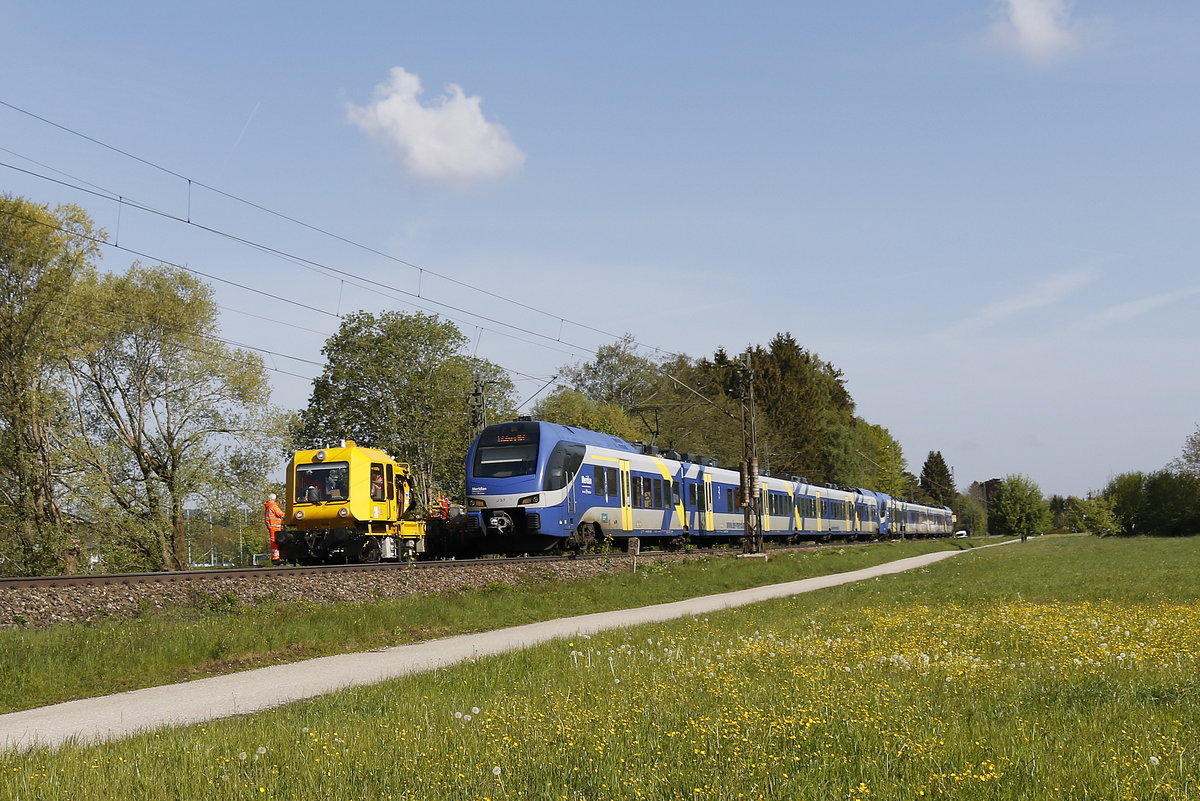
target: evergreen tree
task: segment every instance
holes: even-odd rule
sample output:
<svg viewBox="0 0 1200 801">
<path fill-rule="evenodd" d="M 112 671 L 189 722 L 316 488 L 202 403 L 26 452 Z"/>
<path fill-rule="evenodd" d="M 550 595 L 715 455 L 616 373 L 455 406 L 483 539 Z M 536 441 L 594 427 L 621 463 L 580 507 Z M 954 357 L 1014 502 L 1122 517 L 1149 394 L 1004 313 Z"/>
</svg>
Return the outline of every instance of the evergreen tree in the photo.
<svg viewBox="0 0 1200 801">
<path fill-rule="evenodd" d="M 923 491 L 935 505 L 949 506 L 957 494 L 951 472 L 940 451 L 930 451 L 921 471 L 920 484 Z"/>
</svg>

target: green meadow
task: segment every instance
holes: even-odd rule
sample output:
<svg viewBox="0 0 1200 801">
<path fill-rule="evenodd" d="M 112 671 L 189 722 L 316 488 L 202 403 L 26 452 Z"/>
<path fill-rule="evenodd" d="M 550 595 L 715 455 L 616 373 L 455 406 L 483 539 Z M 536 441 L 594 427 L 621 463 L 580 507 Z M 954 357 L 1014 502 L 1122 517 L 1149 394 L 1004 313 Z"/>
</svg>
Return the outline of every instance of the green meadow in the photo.
<svg viewBox="0 0 1200 801">
<path fill-rule="evenodd" d="M 307 602 L 242 604 L 228 597 L 198 595 L 191 606 L 150 612 L 137 619 L 0 630 L 0 713 L 47 704 L 333 654 L 354 652 L 586 613 L 653 604 L 863 568 L 931 551 L 971 547 L 973 540 L 906 542 L 793 551 L 767 562 L 720 557 L 672 565 L 641 559 L 636 573 L 618 572 L 588 582 L 530 581 L 516 585 L 496 583 L 479 589 L 406 596 L 363 603 L 320 604 Z M 628 557 L 615 555 L 613 559 L 622 572 L 630 563 Z"/>
<path fill-rule="evenodd" d="M 0 797 L 22 799 L 563 799 L 1085 799 L 1200 799 L 1200 539 L 1128 540 L 1062 537 L 973 551 L 924 569 L 699 617 L 568 640 L 290 706 L 269 713 L 148 734 L 120 742 L 0 756 Z M 695 567 L 672 567 L 638 581 L 671 583 Z"/>
</svg>

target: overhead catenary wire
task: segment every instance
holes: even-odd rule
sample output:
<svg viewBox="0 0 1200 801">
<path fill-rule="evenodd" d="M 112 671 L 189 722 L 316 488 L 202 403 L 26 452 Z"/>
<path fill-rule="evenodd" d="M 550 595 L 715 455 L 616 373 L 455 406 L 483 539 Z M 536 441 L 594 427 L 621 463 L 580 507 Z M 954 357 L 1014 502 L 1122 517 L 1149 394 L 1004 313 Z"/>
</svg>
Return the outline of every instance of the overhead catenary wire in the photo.
<svg viewBox="0 0 1200 801">
<path fill-rule="evenodd" d="M 91 190 L 5 163 L 0 165 L 117 203 L 119 208 L 126 205 L 179 222 L 312 269 L 323 270 L 352 279 L 351 284 L 366 289 L 355 281 L 363 281 L 376 287 L 375 292 L 387 296 L 385 289 L 542 339 L 559 343 L 590 356 L 598 356 L 596 349 L 561 339 L 563 328 L 567 321 L 578 328 L 616 339 L 627 339 L 632 344 L 661 354 L 678 355 L 627 336 L 622 337 L 607 331 L 553 314 L 505 296 L 478 287 L 410 262 L 199 181 L 0 99 L 1 105 L 186 182 L 188 195 L 188 210 L 186 218 L 144 205 L 107 190 Z M 216 194 L 328 237 L 417 270 L 419 283 L 426 272 L 451 283 L 515 305 L 559 321 L 559 336 L 553 337 L 427 297 L 419 289 L 415 293 L 302 257 L 196 222 L 191 219 L 191 196 L 193 186 L 201 187 Z M 731 416 L 729 411 L 670 374 L 659 364 L 655 370 L 707 404 Z M 271 295 L 265 292 L 164 260 L 159 261 L 248 291 Z M 97 243 L 149 258 L 155 258 L 131 249 L 96 239 Z M 524 340 L 502 331 L 493 332 L 542 347 L 549 346 Z M 307 305 L 281 298 L 286 302 L 312 309 Z M 336 318 L 341 314 L 316 310 Z M 50 167 L 45 167 L 61 174 L 67 174 Z"/>
<path fill-rule="evenodd" d="M 489 322 L 538 338 L 576 349 L 574 353 L 544 343 L 527 340 L 504 331 L 486 330 L 535 346 L 573 356 L 580 352 L 590 355 L 597 355 L 594 349 L 553 337 L 485 315 L 435 300 L 407 290 L 357 275 L 351 272 L 309 259 L 159 210 L 123 197 L 104 189 L 97 190 L 73 184 L 1 161 L 0 166 L 72 189 L 171 220 L 252 248 L 329 277 L 336 277 L 364 290 L 419 308 L 431 309 L 431 305 Z M 103 239 L 91 237 L 92 241 L 150 259 L 157 258 Z M 164 259 L 155 259 L 171 266 L 179 267 L 243 289 L 248 287 L 197 271 Z M 457 322 L 475 325 L 441 312 L 434 312 Z M 341 318 L 340 313 L 321 311 L 330 316 Z M 400 293 L 410 299 L 396 297 L 388 292 Z M 419 299 L 425 303 L 418 303 L 411 299 Z"/>
<path fill-rule="evenodd" d="M 188 215 L 184 222 L 191 223 L 191 195 L 193 187 L 200 187 L 213 193 L 332 239 L 419 271 L 418 281 L 425 272 L 448 282 L 495 299 L 500 300 L 559 321 L 561 326 L 568 322 L 577 327 L 613 339 L 621 339 L 620 335 L 573 320 L 568 321 L 560 315 L 545 311 L 512 298 L 473 285 L 408 261 L 336 233 L 197 180 L 150 160 L 127 151 L 4 100 L 0 100 L 0 105 L 149 167 L 186 182 L 188 190 Z M 668 355 L 676 355 L 657 347 L 633 340 L 637 346 Z"/>
</svg>

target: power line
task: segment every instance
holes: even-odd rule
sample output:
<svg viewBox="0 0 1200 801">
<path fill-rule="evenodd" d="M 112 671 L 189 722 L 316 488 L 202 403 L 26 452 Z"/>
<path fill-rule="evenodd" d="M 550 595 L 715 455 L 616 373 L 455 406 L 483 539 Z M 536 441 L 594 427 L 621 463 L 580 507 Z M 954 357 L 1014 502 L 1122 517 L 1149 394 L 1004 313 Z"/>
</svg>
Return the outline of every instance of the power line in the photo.
<svg viewBox="0 0 1200 801">
<path fill-rule="evenodd" d="M 310 269 L 321 270 L 351 279 L 351 284 L 405 303 L 402 299 L 387 295 L 384 289 L 402 294 L 447 309 L 549 341 L 560 343 L 581 352 L 594 356 L 598 355 L 598 351 L 562 339 L 562 327 L 569 322 L 576 327 L 616 339 L 625 338 L 598 328 L 572 321 L 513 299 L 472 285 L 438 272 L 420 266 L 314 225 L 308 223 L 196 180 L 149 160 L 89 136 L 69 127 L 40 116 L 0 99 L 3 106 L 167 174 L 187 183 L 189 211 L 185 218 L 129 200 L 108 190 L 96 191 L 45 176 L 5 163 L 0 165 L 33 176 L 116 202 L 119 208 L 125 205 L 178 222 L 186 224 L 215 235 L 220 236 Z M 559 337 L 553 337 L 474 312 L 423 296 L 420 291 L 421 281 L 416 293 L 366 278 L 350 272 L 308 259 L 208 226 L 202 225 L 191 220 L 190 210 L 192 186 L 198 186 L 216 194 L 315 232 L 419 271 L 419 276 L 428 273 L 451 283 L 509 303 L 559 321 Z M 728 414 L 724 409 L 668 373 L 660 366 L 655 366 L 658 372 L 704 401 Z M 164 263 L 250 291 L 270 296 L 270 294 L 163 260 Z M 638 347 L 646 348 L 660 354 L 677 355 L 628 337 L 628 341 Z M 105 245 L 139 255 L 143 255 L 134 250 L 100 240 L 93 240 Z M 306 308 L 313 307 L 283 298 L 278 299 Z M 378 288 L 373 290 L 354 281 L 363 281 Z M 38 165 L 62 174 L 67 174 L 41 164 Z M 492 331 L 505 336 L 513 336 L 505 332 Z M 527 344 L 539 344 L 512 337 Z M 406 301 L 419 308 L 420 304 Z M 323 314 L 331 314 L 318 309 Z M 330 316 L 340 317 L 339 313 Z"/>
<path fill-rule="evenodd" d="M 323 228 L 303 221 L 179 173 L 162 165 L 124 150 L 8 102 L 0 99 L 0 105 L 159 171 L 185 182 L 188 187 L 189 214 L 184 222 L 191 224 L 190 213 L 191 187 L 200 187 L 215 194 L 245 205 L 267 214 L 397 263 L 437 277 L 456 285 L 560 321 L 560 336 L 556 341 L 561 341 L 561 327 L 568 322 L 576 327 L 614 339 L 621 339 L 619 335 L 572 320 L 568 321 L 563 317 L 529 305 L 509 297 L 489 291 L 402 259 Z M 675 355 L 654 346 L 633 340 L 635 345 L 660 353 Z M 508 325 L 480 315 L 475 315 L 501 325 Z"/>
<path fill-rule="evenodd" d="M 105 246 L 121 250 L 156 261 L 162 265 L 171 267 L 200 276 L 228 283 L 269 297 L 323 313 L 336 316 L 331 313 L 316 309 L 286 298 L 250 288 L 212 276 L 200 271 L 164 260 L 124 247 L 115 245 L 104 240 L 76 231 L 71 231 L 59 226 L 6 209 L 0 211 L 10 217 L 41 226 Z M 205 338 L 230 345 L 321 367 L 323 363 L 287 354 L 276 352 L 215 336 L 205 335 Z M 499 364 L 497 366 L 509 373 L 533 380 L 543 379 Z M 267 369 L 286 375 L 311 381 L 316 379 L 287 371 L 262 365 Z M 135 319 L 126 312 L 122 312 L 131 319 Z M 119 333 L 119 329 L 108 328 Z M 72 305 L 65 301 L 61 301 L 66 305 Z M 117 313 L 110 309 L 107 313 Z M 217 355 L 210 352 L 206 352 L 210 355 Z"/>
<path fill-rule="evenodd" d="M 352 285 L 365 290 L 414 307 L 432 310 L 431 306 L 437 306 L 572 348 L 579 352 L 596 355 L 593 349 L 546 335 L 465 309 L 432 299 L 410 291 L 360 276 L 354 273 L 284 251 L 136 202 L 105 189 L 95 190 L 44 175 L 1 161 L 0 166 L 43 180 L 117 203 L 119 207 L 127 206 L 222 237 L 330 277 L 340 276 L 339 280 L 347 280 Z M 487 330 L 529 344 L 569 355 L 577 355 L 543 343 L 529 341 L 503 331 Z M 107 240 L 92 238 L 97 243 L 147 258 L 156 258 Z M 239 284 L 202 273 L 166 260 L 159 260 L 164 263 L 194 272 L 245 289 L 249 288 Z M 424 305 L 388 293 L 393 292 L 423 301 Z M 441 312 L 434 312 L 453 320 L 456 318 Z M 321 312 L 339 318 L 339 313 Z M 475 325 L 458 318 L 459 323 Z"/>
</svg>

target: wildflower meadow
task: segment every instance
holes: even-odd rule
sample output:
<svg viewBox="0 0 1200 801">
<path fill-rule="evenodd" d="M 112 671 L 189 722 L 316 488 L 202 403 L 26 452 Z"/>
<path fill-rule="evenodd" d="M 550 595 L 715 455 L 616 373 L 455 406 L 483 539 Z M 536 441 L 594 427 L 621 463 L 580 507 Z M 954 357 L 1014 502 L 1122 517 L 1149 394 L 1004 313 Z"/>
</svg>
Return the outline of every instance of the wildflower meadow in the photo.
<svg viewBox="0 0 1200 801">
<path fill-rule="evenodd" d="M 1200 563 L 1200 541 L 1108 541 L 1079 537 L 1043 540 L 968 553 L 926 569 L 698 618 L 567 640 L 239 719 L 145 735 L 122 742 L 0 756 L 0 797 L 19 799 L 562 799 L 1084 799 L 1200 799 L 1200 600 L 1192 580 Z"/>
</svg>

